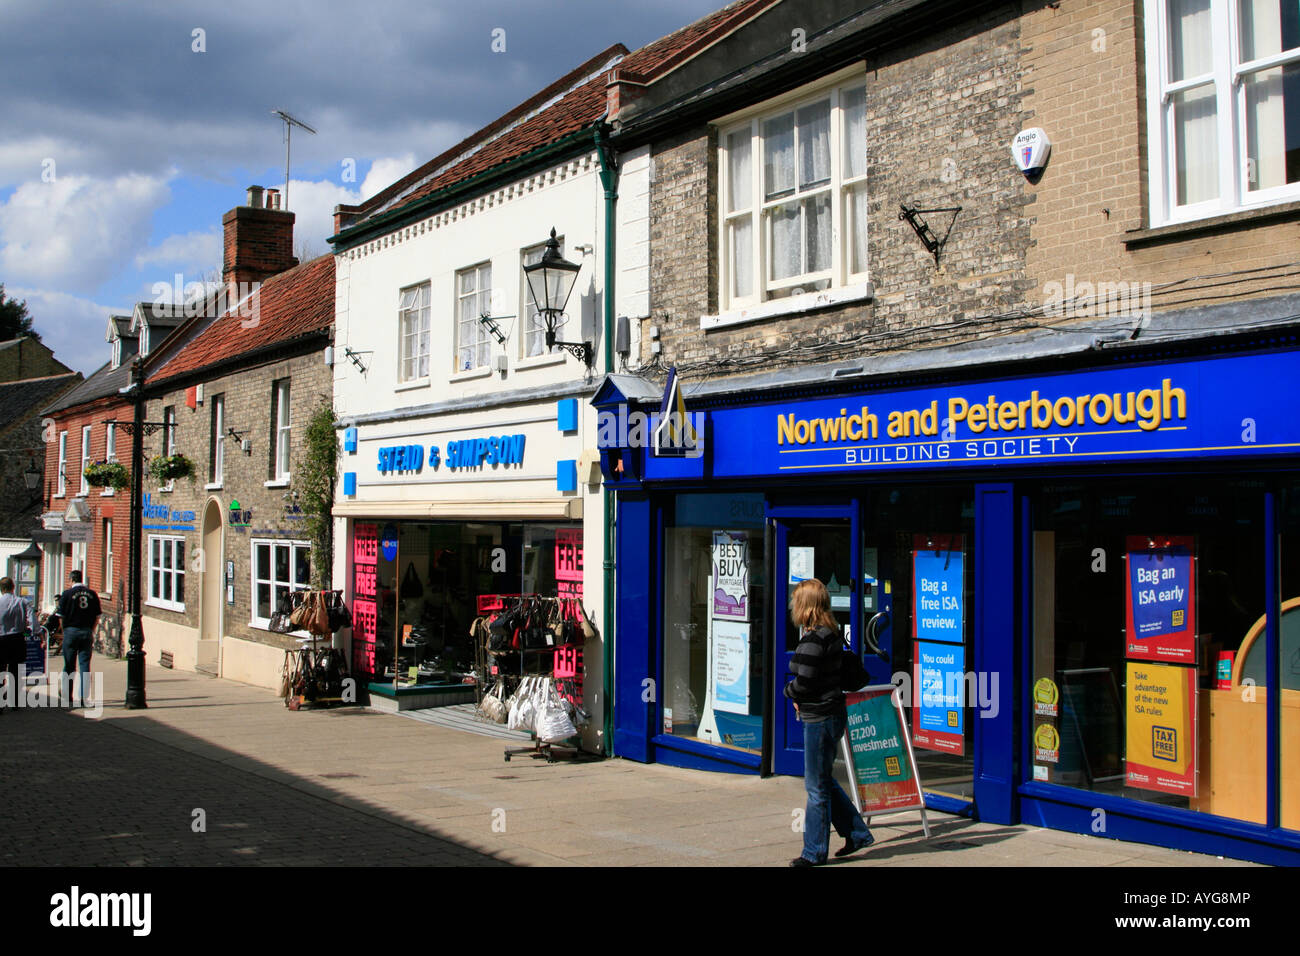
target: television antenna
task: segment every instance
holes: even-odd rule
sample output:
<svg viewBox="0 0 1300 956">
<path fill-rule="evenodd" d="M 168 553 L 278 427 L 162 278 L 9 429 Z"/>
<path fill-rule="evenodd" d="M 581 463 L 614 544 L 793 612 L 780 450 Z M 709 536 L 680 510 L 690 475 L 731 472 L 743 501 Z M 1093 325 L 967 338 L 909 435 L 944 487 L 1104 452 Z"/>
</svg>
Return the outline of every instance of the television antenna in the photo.
<svg viewBox="0 0 1300 956">
<path fill-rule="evenodd" d="M 275 115 L 279 116 L 284 123 L 285 141 L 286 150 L 285 171 L 284 202 L 283 209 L 288 211 L 290 166 L 290 144 L 292 127 L 297 126 L 312 134 L 316 134 L 316 130 L 292 116 L 285 111 L 274 108 L 271 112 Z"/>
</svg>

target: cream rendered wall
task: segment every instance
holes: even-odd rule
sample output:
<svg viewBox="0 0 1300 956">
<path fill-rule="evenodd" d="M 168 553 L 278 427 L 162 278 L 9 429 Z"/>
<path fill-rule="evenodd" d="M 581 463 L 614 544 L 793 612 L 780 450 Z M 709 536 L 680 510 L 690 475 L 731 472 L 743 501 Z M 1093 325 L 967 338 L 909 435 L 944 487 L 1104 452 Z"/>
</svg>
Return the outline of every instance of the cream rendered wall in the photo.
<svg viewBox="0 0 1300 956">
<path fill-rule="evenodd" d="M 278 691 L 284 658 L 284 651 L 279 648 L 226 635 L 222 642 L 221 655 L 221 674 L 223 678 Z"/>
<path fill-rule="evenodd" d="M 535 506 L 538 518 L 560 507 L 584 524 L 584 602 L 599 627 L 603 602 L 603 514 L 600 484 L 580 483 L 575 494 L 556 490 L 556 462 L 596 454 L 596 415 L 588 400 L 603 377 L 604 203 L 594 150 L 341 254 L 336 258 L 335 412 L 344 425 L 357 416 L 413 411 L 418 407 L 509 392 L 560 388 L 579 401 L 579 428 L 562 434 L 556 425 L 557 397 L 529 398 L 492 408 L 468 408 L 358 425 L 358 450 L 341 453 L 335 525 L 335 582 L 350 590 L 352 562 L 349 544 L 355 515 L 415 517 L 422 508 L 432 518 L 470 517 L 493 501 L 524 514 Z M 526 300 L 522 269 L 522 251 L 545 241 L 553 226 L 563 241 L 563 257 L 582 266 L 567 307 L 569 322 L 557 331 L 561 341 L 591 341 L 596 356 L 592 370 L 567 353 L 524 359 L 523 316 Z M 485 262 L 492 263 L 492 312 L 507 335 L 505 346 L 493 342 L 489 371 L 455 372 L 456 271 Z M 402 288 L 430 282 L 431 319 L 430 376 L 415 383 L 399 383 L 398 304 Z M 639 242 L 644 265 L 618 277 L 630 294 L 625 307 L 648 311 L 648 152 L 622 178 L 642 205 L 620 203 L 619 242 Z M 446 444 L 455 439 L 525 433 L 524 466 L 451 470 L 445 464 Z M 587 749 L 603 750 L 601 641 L 586 648 L 585 699 L 595 721 L 583 738 Z M 399 444 L 423 444 L 427 461 L 418 475 L 379 474 L 376 449 Z M 342 473 L 357 473 L 357 495 L 342 496 Z M 437 470 L 430 469 L 426 455 L 431 444 L 439 445 L 445 459 Z M 355 351 L 366 368 L 364 375 L 345 355 L 345 347 Z M 496 372 L 497 355 L 507 356 L 508 371 Z"/>
</svg>

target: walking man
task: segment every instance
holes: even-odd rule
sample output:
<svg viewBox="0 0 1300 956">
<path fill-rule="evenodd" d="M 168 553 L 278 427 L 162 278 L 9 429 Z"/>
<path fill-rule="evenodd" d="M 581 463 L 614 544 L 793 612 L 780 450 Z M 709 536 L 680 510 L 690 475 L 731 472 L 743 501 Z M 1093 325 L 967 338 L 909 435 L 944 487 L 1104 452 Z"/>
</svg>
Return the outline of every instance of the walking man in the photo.
<svg viewBox="0 0 1300 956">
<path fill-rule="evenodd" d="M 61 594 L 58 603 L 58 611 L 63 623 L 63 634 L 64 676 L 71 675 L 75 664 L 79 674 L 81 705 L 85 706 L 86 688 L 93 644 L 93 631 L 102 612 L 100 601 L 96 592 L 82 584 L 82 574 L 80 570 L 73 570 L 70 575 L 73 586 Z"/>
<path fill-rule="evenodd" d="M 0 698 L 5 703 L 0 712 L 16 706 L 21 688 L 19 680 L 20 666 L 26 661 L 26 636 L 34 631 L 35 624 L 31 605 L 14 594 L 15 583 L 11 577 L 0 577 L 0 680 L 8 679 L 9 685 Z"/>
</svg>

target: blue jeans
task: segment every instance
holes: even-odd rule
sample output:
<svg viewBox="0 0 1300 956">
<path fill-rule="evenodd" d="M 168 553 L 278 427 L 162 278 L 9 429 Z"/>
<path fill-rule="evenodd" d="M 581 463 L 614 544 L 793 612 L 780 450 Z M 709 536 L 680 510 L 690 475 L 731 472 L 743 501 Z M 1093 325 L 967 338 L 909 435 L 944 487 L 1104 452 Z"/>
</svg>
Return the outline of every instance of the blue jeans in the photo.
<svg viewBox="0 0 1300 956">
<path fill-rule="evenodd" d="M 804 722 L 805 782 L 807 805 L 804 824 L 804 839 L 803 858 L 815 863 L 824 863 L 828 856 L 830 829 L 832 824 L 840 837 L 863 843 L 869 836 L 869 830 L 848 796 L 833 776 L 834 760 L 845 731 L 846 717 L 840 714 L 817 722 Z"/>
<path fill-rule="evenodd" d="M 93 644 L 93 635 L 91 629 L 65 626 L 63 639 L 64 675 L 71 674 L 74 668 L 79 671 L 80 694 L 78 695 L 84 705 L 88 674 Z"/>
</svg>

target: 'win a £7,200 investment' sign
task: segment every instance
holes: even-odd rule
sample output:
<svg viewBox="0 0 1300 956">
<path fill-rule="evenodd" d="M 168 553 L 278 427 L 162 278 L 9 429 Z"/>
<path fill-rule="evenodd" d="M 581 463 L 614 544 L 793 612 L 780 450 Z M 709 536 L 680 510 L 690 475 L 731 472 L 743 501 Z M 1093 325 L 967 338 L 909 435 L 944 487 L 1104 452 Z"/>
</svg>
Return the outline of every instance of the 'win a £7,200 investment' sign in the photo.
<svg viewBox="0 0 1300 956">
<path fill-rule="evenodd" d="M 859 812 L 869 820 L 873 816 L 915 809 L 921 810 L 925 837 L 930 838 L 924 799 L 910 739 L 907 734 L 900 691 L 895 685 L 887 684 L 867 687 L 845 695 L 847 721 L 843 744 L 843 755 L 849 771 L 853 799 Z"/>
</svg>

